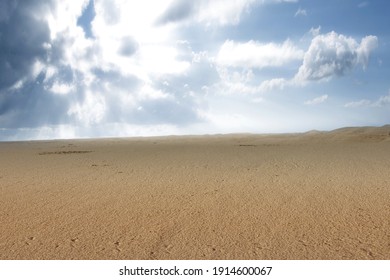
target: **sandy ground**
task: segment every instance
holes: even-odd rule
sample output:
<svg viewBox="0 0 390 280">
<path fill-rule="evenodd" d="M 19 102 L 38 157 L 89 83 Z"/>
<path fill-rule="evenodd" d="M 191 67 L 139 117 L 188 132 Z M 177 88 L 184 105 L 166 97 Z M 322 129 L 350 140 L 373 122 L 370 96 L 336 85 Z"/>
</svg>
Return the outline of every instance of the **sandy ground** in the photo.
<svg viewBox="0 0 390 280">
<path fill-rule="evenodd" d="M 325 133 L 314 131 L 302 134 L 270 135 L 239 135 L 86 140 L 7 142 L 0 143 L 0 259 L 390 259 L 390 126 L 378 128 L 347 128 Z"/>
</svg>

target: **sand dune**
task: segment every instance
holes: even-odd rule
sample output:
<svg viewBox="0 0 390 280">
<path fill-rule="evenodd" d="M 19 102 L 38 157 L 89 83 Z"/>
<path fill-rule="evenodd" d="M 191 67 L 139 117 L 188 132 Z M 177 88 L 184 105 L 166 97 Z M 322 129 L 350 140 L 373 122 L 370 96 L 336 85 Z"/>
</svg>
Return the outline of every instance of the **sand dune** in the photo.
<svg viewBox="0 0 390 280">
<path fill-rule="evenodd" d="M 329 132 L 313 131 L 301 134 L 164 137 L 119 139 L 6 142 L 0 143 L 0 259 L 390 259 L 390 125 L 378 128 L 346 128 Z"/>
</svg>

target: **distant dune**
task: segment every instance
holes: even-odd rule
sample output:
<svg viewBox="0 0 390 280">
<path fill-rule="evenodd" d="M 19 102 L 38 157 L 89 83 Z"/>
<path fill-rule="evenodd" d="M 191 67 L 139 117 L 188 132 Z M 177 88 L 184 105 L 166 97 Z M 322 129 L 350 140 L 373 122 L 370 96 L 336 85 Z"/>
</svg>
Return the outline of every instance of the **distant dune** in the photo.
<svg viewBox="0 0 390 280">
<path fill-rule="evenodd" d="M 61 140 L 0 143 L 0 259 L 390 259 L 390 125 L 381 127 L 343 128 L 327 132 L 317 131 L 296 134 L 185 136 L 83 140 Z"/>
<path fill-rule="evenodd" d="M 384 141 L 382 140 L 390 141 L 390 125 L 386 125 L 381 127 L 352 127 L 337 129 L 330 132 L 329 131 L 329 135 L 341 139 L 345 138 L 346 139 L 362 140 L 364 141 L 368 140 L 379 141 Z"/>
</svg>

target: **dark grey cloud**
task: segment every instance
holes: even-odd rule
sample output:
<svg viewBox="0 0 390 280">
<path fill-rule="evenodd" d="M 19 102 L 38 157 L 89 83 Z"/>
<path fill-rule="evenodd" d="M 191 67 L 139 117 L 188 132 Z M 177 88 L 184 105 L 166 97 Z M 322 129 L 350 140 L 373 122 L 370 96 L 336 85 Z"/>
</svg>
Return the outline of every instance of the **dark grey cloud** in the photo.
<svg viewBox="0 0 390 280">
<path fill-rule="evenodd" d="M 171 4 L 171 5 L 162 15 L 157 21 L 156 23 L 159 24 L 165 24 L 173 22 L 177 22 L 185 19 L 193 15 L 193 14 L 196 10 L 196 1 L 176 0 Z"/>
<path fill-rule="evenodd" d="M 69 101 L 64 97 L 54 95 L 48 92 L 44 83 L 45 76 L 43 72 L 36 76 L 32 75 L 33 67 L 37 61 L 44 62 L 52 60 L 50 52 L 54 55 L 54 59 L 60 59 L 62 50 L 53 47 L 49 52 L 47 47 L 50 42 L 50 32 L 48 24 L 39 17 L 53 7 L 52 1 L 0 1 L 1 12 L 0 17 L 0 128 L 34 127 L 49 124 L 57 124 L 65 120 L 67 108 Z M 66 71 L 61 71 L 63 78 L 67 80 L 72 80 L 73 76 Z"/>
<path fill-rule="evenodd" d="M 10 16 L 14 11 L 18 4 L 18 1 L 8 1 L 4 0 L 6 1 L 0 1 L 0 22 L 7 21 L 9 20 Z"/>
<path fill-rule="evenodd" d="M 36 1 L 25 1 L 21 2 L 15 1 L 10 4 L 4 4 L 11 1 L 1 1 L 0 7 L 3 8 L 0 23 L 0 90 L 6 89 L 14 84 L 19 80 L 30 73 L 32 66 L 36 60 L 46 60 L 47 54 L 44 44 L 50 41 L 50 31 L 47 23 L 34 16 L 34 12 L 38 10 L 38 7 L 33 7 L 31 2 L 38 2 Z"/>
<path fill-rule="evenodd" d="M 2 92 L 0 95 L 0 127 L 10 129 L 10 128 L 29 127 L 36 127 L 44 125 L 54 125 L 69 121 L 69 117 L 67 117 L 67 109 L 70 101 L 67 97 L 55 95 L 45 90 L 43 83 L 44 76 L 42 73 L 36 80 L 27 82 L 22 89 L 18 90 Z"/>
</svg>

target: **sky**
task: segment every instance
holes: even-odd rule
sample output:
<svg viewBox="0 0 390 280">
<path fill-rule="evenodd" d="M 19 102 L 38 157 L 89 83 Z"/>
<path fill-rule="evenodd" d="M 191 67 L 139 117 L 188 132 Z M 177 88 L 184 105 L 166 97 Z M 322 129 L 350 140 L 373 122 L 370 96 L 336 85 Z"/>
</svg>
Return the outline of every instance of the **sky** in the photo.
<svg viewBox="0 0 390 280">
<path fill-rule="evenodd" d="M 366 1 L 356 0 L 306 0 L 159 0 L 128 1 L 124 0 L 84 0 L 70 1 L 48 0 L 0 0 L 0 141 L 47 139 L 241 133 L 264 133 L 301 132 L 311 130 L 328 130 L 348 126 L 380 126 L 390 123 L 390 2 L 385 0 Z"/>
</svg>

